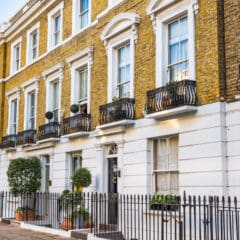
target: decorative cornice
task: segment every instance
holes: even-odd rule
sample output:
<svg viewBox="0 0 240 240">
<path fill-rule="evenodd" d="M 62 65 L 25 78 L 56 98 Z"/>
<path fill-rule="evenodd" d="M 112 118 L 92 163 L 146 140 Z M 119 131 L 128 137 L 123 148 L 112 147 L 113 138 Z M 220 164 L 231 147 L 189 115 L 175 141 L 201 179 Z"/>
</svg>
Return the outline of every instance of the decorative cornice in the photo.
<svg viewBox="0 0 240 240">
<path fill-rule="evenodd" d="M 94 47 L 92 46 L 91 46 L 84 48 L 84 49 L 77 53 L 73 55 L 66 59 L 67 64 L 71 67 L 73 63 L 77 61 L 82 58 L 87 56 L 88 58 L 89 64 L 91 68 L 93 64 L 93 57 Z"/>
<path fill-rule="evenodd" d="M 58 71 L 59 71 L 60 78 L 63 78 L 62 74 L 63 75 L 64 66 L 64 62 L 60 62 L 62 63 L 59 63 L 46 70 L 42 73 L 44 80 L 47 80 L 48 77 Z"/>
<path fill-rule="evenodd" d="M 180 2 L 180 0 L 152 0 L 146 10 L 147 14 L 150 15 L 153 27 L 154 33 L 156 33 L 156 16 L 158 12 L 162 11 L 171 6 Z M 199 0 L 190 0 L 190 4 L 192 5 L 192 9 L 195 15 L 198 13 L 199 6 L 198 1 Z"/>
<path fill-rule="evenodd" d="M 108 23 L 105 27 L 101 35 L 101 39 L 104 43 L 106 50 L 107 54 L 108 52 L 108 40 L 112 38 L 124 31 L 129 29 L 132 31 L 134 42 L 137 43 L 138 37 L 138 30 L 137 26 L 140 22 L 140 17 L 138 14 L 132 13 L 120 13 L 120 14 L 114 17 L 111 22 Z"/>
<path fill-rule="evenodd" d="M 16 94 L 16 97 L 19 98 L 20 97 L 20 93 L 21 89 L 20 87 L 17 87 L 7 92 L 6 93 L 7 98 L 9 99 L 9 97 L 15 94 Z"/>
<path fill-rule="evenodd" d="M 22 90 L 24 91 L 29 87 L 33 85 L 37 88 L 38 88 L 38 84 L 40 79 L 40 77 L 36 77 L 29 80 L 30 81 L 24 82 L 21 86 Z"/>
</svg>

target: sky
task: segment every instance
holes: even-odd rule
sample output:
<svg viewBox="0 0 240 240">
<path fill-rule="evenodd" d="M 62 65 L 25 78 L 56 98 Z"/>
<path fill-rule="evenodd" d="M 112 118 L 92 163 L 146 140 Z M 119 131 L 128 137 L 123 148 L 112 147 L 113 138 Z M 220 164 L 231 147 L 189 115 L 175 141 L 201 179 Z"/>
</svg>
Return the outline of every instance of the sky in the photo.
<svg viewBox="0 0 240 240">
<path fill-rule="evenodd" d="M 28 0 L 0 0 L 0 23 L 5 22 L 3 21 L 8 21 L 17 11 L 21 9 L 27 1 Z"/>
</svg>

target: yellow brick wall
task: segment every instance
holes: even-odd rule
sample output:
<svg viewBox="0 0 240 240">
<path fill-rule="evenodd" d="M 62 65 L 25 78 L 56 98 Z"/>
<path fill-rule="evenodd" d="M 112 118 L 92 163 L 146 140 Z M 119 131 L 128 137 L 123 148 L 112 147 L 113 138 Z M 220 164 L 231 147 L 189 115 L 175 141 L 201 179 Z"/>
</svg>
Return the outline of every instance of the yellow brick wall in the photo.
<svg viewBox="0 0 240 240">
<path fill-rule="evenodd" d="M 6 92 L 34 77 L 40 76 L 39 87 L 37 121 L 37 125 L 45 124 L 45 84 L 42 76 L 42 72 L 52 66 L 62 61 L 86 47 L 90 46 L 94 46 L 94 57 L 91 78 L 91 106 L 92 126 L 93 130 L 98 124 L 98 120 L 99 114 L 98 107 L 107 102 L 107 60 L 105 48 L 100 36 L 106 24 L 110 22 L 113 17 L 122 12 L 133 12 L 140 15 L 141 21 L 138 27 L 138 41 L 135 47 L 135 81 L 134 85 L 136 105 L 136 118 L 142 118 L 142 111 L 146 101 L 146 92 L 155 88 L 156 69 L 155 64 L 155 51 L 156 40 L 150 17 L 146 15 L 146 9 L 151 0 L 137 0 L 131 1 L 125 0 L 106 15 L 100 19 L 97 25 L 87 29 L 79 34 L 70 41 L 52 51 L 43 58 L 16 75 L 6 82 Z M 210 1 L 200 0 L 200 9 L 196 19 L 196 68 L 198 96 L 199 104 L 206 104 L 219 100 L 220 93 L 219 86 L 219 73 L 221 70 L 218 63 L 219 57 L 218 49 L 217 20 L 217 0 Z M 61 106 L 65 113 L 65 117 L 69 116 L 70 98 L 70 77 L 69 66 L 65 63 L 64 74 L 64 79 L 62 89 L 62 95 Z M 53 6 L 45 11 L 34 23 L 40 21 L 40 55 L 46 53 L 47 49 L 47 12 L 62 1 L 58 1 Z M 71 0 L 64 0 L 64 19 L 63 30 L 65 39 L 71 37 L 72 21 L 71 13 L 72 9 Z M 6 75 L 9 76 L 10 62 L 10 55 L 11 43 L 16 39 L 21 36 L 23 37 L 22 50 L 22 67 L 25 63 L 26 35 L 27 28 L 7 43 L 7 60 Z M 108 5 L 108 0 L 101 0 L 97 1 L 92 1 L 92 21 L 96 21 L 96 16 L 106 9 Z M 24 97 L 21 91 L 21 98 L 19 116 L 19 131 L 23 130 Z M 7 99 L 5 96 L 4 123 L 4 134 L 6 134 L 8 119 Z"/>
</svg>

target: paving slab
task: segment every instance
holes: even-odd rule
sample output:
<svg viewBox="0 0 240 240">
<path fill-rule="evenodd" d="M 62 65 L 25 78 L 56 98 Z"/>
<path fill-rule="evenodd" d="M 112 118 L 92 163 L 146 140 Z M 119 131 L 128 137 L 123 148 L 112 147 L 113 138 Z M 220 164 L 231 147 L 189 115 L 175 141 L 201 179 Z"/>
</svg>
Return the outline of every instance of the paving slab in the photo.
<svg viewBox="0 0 240 240">
<path fill-rule="evenodd" d="M 70 238 L 66 238 L 54 235 L 43 233 L 38 232 L 24 229 L 21 229 L 20 227 L 10 224 L 8 224 L 0 223 L 0 240 L 75 240 L 77 239 Z"/>
</svg>

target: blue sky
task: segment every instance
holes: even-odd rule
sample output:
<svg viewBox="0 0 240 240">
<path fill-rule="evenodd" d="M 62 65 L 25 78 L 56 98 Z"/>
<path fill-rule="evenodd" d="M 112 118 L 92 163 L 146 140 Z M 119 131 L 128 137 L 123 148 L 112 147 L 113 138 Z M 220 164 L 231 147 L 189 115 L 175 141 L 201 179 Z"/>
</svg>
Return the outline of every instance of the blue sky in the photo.
<svg viewBox="0 0 240 240">
<path fill-rule="evenodd" d="M 28 1 L 26 0 L 0 0 L 0 23 L 5 22 L 3 21 L 8 21 L 23 5 Z"/>
</svg>

